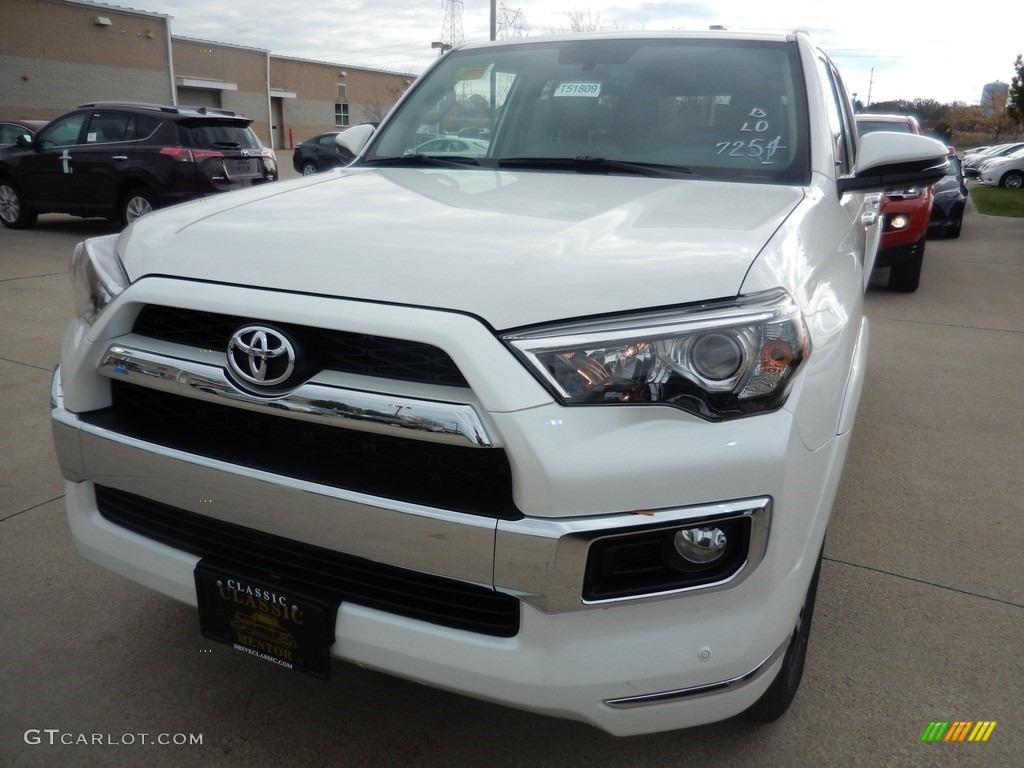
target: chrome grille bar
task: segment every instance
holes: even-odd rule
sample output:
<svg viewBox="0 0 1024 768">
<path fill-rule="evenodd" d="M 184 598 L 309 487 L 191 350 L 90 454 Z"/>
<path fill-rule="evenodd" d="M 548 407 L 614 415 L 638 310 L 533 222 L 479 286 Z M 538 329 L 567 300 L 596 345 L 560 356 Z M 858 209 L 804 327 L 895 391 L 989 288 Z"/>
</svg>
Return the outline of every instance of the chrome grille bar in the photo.
<svg viewBox="0 0 1024 768">
<path fill-rule="evenodd" d="M 273 397 L 260 397 L 239 389 L 228 378 L 223 368 L 208 364 L 166 356 L 119 345 L 111 345 L 103 356 L 98 372 L 111 379 L 204 400 L 289 418 L 371 432 L 394 435 L 397 428 L 407 438 L 455 445 L 485 448 L 495 447 L 496 443 L 473 406 L 468 404 L 436 401 L 330 386 L 308 382 L 289 392 Z"/>
</svg>

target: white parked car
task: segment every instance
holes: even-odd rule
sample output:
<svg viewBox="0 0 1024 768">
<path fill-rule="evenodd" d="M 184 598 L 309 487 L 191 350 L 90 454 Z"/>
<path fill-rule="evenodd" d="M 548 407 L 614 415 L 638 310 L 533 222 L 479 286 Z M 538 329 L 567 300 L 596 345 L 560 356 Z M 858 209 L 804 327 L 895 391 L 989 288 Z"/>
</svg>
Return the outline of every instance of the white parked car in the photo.
<svg viewBox="0 0 1024 768">
<path fill-rule="evenodd" d="M 1005 157 L 1016 152 L 1024 147 L 1024 142 L 1013 142 L 1000 144 L 989 148 L 985 151 L 976 153 L 966 158 L 962 164 L 967 178 L 979 178 L 981 165 L 994 159 Z"/>
<path fill-rule="evenodd" d="M 445 55 L 419 79 L 378 129 L 358 125 L 342 138 L 357 160 L 336 172 L 216 197 L 145 216 L 119 235 L 86 240 L 70 263 L 77 308 L 52 385 L 53 421 L 72 534 L 84 556 L 197 609 L 203 635 L 280 666 L 326 678 L 337 658 L 482 699 L 586 722 L 620 736 L 698 725 L 744 713 L 768 722 L 786 711 L 801 680 L 828 522 L 863 384 L 869 334 L 862 301 L 879 238 L 878 191 L 937 182 L 946 170 L 946 146 L 922 136 L 881 132 L 858 138 L 851 101 L 830 59 L 803 35 L 716 32 L 563 37 L 466 46 Z M 449 134 L 490 121 L 486 154 L 434 157 L 417 148 L 424 134 Z"/>
<path fill-rule="evenodd" d="M 962 159 L 966 160 L 968 158 L 975 154 L 989 150 L 992 147 L 989 145 L 984 145 L 982 146 L 975 147 L 965 150 L 962 154 Z"/>
<path fill-rule="evenodd" d="M 472 138 L 462 138 L 455 136 L 442 136 L 428 141 L 416 147 L 415 152 L 426 154 L 437 157 L 474 157 L 486 155 L 488 150 L 488 141 Z"/>
<path fill-rule="evenodd" d="M 979 167 L 979 180 L 982 184 L 1017 189 L 1024 187 L 1024 149 L 1018 149 L 1015 153 L 1003 157 L 993 158 L 982 163 Z"/>
</svg>

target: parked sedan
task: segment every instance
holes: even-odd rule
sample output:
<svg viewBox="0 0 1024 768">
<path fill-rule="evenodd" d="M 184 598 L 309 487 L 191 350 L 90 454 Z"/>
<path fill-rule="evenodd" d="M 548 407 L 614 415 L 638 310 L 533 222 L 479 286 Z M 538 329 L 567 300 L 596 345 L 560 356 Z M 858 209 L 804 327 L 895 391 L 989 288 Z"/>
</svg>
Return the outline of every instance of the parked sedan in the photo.
<svg viewBox="0 0 1024 768">
<path fill-rule="evenodd" d="M 975 147 L 965 150 L 962 154 L 962 159 L 966 159 L 965 160 L 971 156 L 980 152 L 984 152 L 992 148 L 990 145 L 984 145 Z"/>
<path fill-rule="evenodd" d="M 953 151 L 948 157 L 949 167 L 946 176 L 932 187 L 933 195 L 933 204 L 928 230 L 929 235 L 939 233 L 951 238 L 960 237 L 962 222 L 968 196 L 968 189 L 959 159 Z"/>
<path fill-rule="evenodd" d="M 293 156 L 293 165 L 295 170 L 302 175 L 310 175 L 342 166 L 348 163 L 339 155 L 335 140 L 340 131 L 329 131 L 310 138 L 295 145 Z"/>
<path fill-rule="evenodd" d="M 996 158 L 1004 157 L 1024 148 L 1024 142 L 1012 142 L 994 146 L 983 152 L 976 153 L 965 159 L 963 163 L 964 174 L 968 178 L 976 178 L 980 176 L 980 168 L 983 163 Z"/>
<path fill-rule="evenodd" d="M 416 147 L 416 153 L 438 157 L 450 156 L 473 157 L 486 155 L 489 145 L 488 141 L 479 139 L 444 136 L 426 142 Z"/>
<path fill-rule="evenodd" d="M 1004 157 L 994 158 L 982 164 L 980 171 L 979 180 L 982 184 L 1017 189 L 1024 187 L 1024 147 L 1011 154 Z"/>
<path fill-rule="evenodd" d="M 46 125 L 46 121 L 42 120 L 18 119 L 12 119 L 8 120 L 0 120 L 0 145 L 5 145 L 14 144 L 19 136 L 35 134 L 39 129 Z"/>
</svg>

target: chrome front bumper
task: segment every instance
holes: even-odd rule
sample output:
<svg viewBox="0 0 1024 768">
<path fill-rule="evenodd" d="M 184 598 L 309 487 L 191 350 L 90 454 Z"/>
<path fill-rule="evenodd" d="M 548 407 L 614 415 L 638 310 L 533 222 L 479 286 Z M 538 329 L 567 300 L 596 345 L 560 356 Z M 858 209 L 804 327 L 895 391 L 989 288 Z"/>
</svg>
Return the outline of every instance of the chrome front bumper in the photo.
<svg viewBox="0 0 1024 768">
<path fill-rule="evenodd" d="M 52 382 L 52 423 L 57 455 L 64 477 L 73 482 L 87 480 L 212 518 L 411 570 L 487 586 L 512 594 L 542 611 L 556 613 L 583 610 L 613 602 L 642 602 L 668 598 L 683 592 L 707 592 L 736 587 L 750 575 L 765 555 L 772 501 L 764 497 L 693 506 L 574 518 L 499 520 L 386 499 L 286 477 L 170 449 L 105 430 L 84 422 L 64 407 L 58 368 Z M 751 532 L 748 558 L 739 571 L 723 581 L 682 590 L 589 603 L 582 599 L 583 580 L 590 544 L 600 538 L 674 527 L 693 519 L 749 516 Z"/>
</svg>

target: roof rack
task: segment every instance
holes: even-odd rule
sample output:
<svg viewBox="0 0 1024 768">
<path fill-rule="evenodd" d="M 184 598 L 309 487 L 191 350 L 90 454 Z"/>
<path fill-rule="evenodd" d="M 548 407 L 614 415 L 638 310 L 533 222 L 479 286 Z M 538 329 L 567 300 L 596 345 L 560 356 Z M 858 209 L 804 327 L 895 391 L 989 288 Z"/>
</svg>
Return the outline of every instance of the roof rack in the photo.
<svg viewBox="0 0 1024 768">
<path fill-rule="evenodd" d="M 80 104 L 78 108 L 119 107 L 125 107 L 158 111 L 171 114 L 178 114 L 195 113 L 201 115 L 232 117 L 242 117 L 232 110 L 201 106 L 174 106 L 151 103 L 123 101 L 97 101 Z"/>
</svg>

